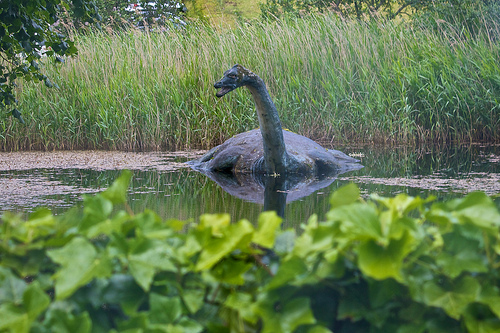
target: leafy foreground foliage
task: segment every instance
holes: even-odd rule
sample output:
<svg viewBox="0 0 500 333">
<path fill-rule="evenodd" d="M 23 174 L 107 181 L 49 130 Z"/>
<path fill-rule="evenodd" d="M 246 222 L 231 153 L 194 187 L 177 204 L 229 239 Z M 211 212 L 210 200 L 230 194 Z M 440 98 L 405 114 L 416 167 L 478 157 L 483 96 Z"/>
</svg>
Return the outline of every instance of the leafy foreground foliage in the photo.
<svg viewBox="0 0 500 333">
<path fill-rule="evenodd" d="M 0 228 L 0 332 L 7 332 L 276 332 L 498 332 L 500 328 L 500 298 L 498 266 L 500 213 L 489 197 L 479 192 L 444 203 L 436 203 L 402 194 L 392 198 L 373 197 L 367 202 L 361 200 L 356 185 L 345 186 L 332 195 L 330 211 L 322 223 L 313 215 L 300 232 L 280 229 L 280 218 L 272 212 L 262 213 L 256 227 L 246 220 L 231 223 L 228 215 L 202 215 L 199 222 L 190 224 L 176 220 L 162 221 L 152 210 L 133 215 L 114 206 L 126 202 L 126 191 L 132 173 L 126 172 L 107 190 L 96 196 L 85 196 L 83 214 L 73 210 L 57 217 L 42 208 L 25 221 L 14 215 L 4 214 Z"/>
</svg>

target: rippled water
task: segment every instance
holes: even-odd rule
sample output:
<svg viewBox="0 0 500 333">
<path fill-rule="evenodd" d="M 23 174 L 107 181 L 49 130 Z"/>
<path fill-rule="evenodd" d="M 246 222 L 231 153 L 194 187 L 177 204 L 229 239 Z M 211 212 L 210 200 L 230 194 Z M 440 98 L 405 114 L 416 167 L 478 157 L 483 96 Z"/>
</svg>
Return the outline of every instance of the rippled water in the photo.
<svg viewBox="0 0 500 333">
<path fill-rule="evenodd" d="M 129 192 L 129 206 L 137 212 L 149 207 L 165 219 L 172 218 L 185 220 L 195 219 L 202 213 L 229 212 L 234 219 L 246 218 L 254 222 L 264 206 L 230 196 L 209 178 L 186 167 L 182 162 L 197 156 L 196 152 L 159 153 L 82 152 L 23 153 L 0 153 L 0 211 L 8 210 L 26 214 L 35 210 L 37 206 L 46 206 L 57 214 L 72 206 L 81 204 L 83 195 L 91 195 L 106 188 L 120 173 L 122 169 L 130 169 L 135 172 Z M 437 200 L 459 197 L 470 191 L 481 190 L 493 195 L 500 194 L 500 146 L 469 145 L 471 146 L 409 148 L 405 147 L 376 147 L 370 146 L 354 148 L 344 147 L 340 149 L 361 159 L 365 168 L 341 175 L 330 185 L 308 196 L 287 204 L 284 212 L 287 225 L 296 225 L 305 221 L 312 213 L 317 213 L 321 219 L 329 208 L 329 193 L 349 182 L 357 183 L 365 197 L 374 192 L 386 196 L 404 192 L 414 196 L 436 195 Z M 494 199 L 500 207 L 500 198 Z"/>
</svg>

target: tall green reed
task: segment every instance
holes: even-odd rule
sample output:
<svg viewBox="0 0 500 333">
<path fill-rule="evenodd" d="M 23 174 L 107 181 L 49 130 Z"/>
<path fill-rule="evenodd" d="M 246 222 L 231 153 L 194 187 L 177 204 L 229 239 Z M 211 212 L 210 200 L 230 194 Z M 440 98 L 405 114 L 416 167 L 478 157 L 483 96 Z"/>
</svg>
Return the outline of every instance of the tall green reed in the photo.
<svg viewBox="0 0 500 333">
<path fill-rule="evenodd" d="M 387 22 L 362 23 L 354 21 L 341 21 L 333 16 L 325 15 L 304 19 L 266 23 L 252 22 L 229 29 L 193 23 L 185 29 L 146 33 L 134 31 L 91 33 L 77 36 L 80 55 L 57 68 L 47 64 L 44 70 L 61 89 L 48 89 L 39 85 L 23 83 L 19 92 L 20 108 L 27 125 L 23 126 L 10 118 L 0 118 L 0 150 L 41 149 L 111 149 L 138 150 L 208 148 L 239 132 L 255 128 L 258 124 L 250 94 L 243 88 L 217 100 L 212 85 L 233 64 L 240 63 L 260 75 L 266 83 L 278 109 L 284 127 L 317 140 L 331 142 L 399 142 L 410 143 L 419 141 L 480 140 L 498 141 L 500 137 L 500 92 L 499 43 L 487 34 L 477 34 L 474 38 L 456 34 L 450 28 L 443 33 Z"/>
</svg>

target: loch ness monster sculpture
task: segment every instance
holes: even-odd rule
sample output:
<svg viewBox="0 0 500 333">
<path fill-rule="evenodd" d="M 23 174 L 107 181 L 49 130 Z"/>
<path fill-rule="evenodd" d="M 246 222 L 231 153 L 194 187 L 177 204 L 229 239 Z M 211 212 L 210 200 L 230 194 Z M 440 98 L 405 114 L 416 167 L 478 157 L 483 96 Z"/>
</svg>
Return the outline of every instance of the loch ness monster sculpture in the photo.
<svg viewBox="0 0 500 333">
<path fill-rule="evenodd" d="M 260 128 L 236 135 L 220 145 L 213 148 L 200 158 L 187 162 L 193 169 L 208 172 L 242 173 L 263 174 L 278 176 L 319 176 L 359 169 L 359 161 L 339 151 L 325 148 L 310 139 L 295 133 L 282 129 L 280 118 L 263 80 L 253 72 L 240 65 L 236 64 L 224 73 L 222 78 L 213 86 L 219 90 L 215 96 L 220 97 L 240 87 L 247 87 L 252 94 L 255 104 Z"/>
</svg>

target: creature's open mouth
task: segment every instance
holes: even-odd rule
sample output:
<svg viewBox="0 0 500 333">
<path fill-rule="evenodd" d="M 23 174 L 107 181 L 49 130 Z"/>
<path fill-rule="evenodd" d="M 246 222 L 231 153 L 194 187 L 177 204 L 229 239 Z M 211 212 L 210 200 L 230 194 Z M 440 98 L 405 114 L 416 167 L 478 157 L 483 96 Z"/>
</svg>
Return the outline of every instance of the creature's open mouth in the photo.
<svg viewBox="0 0 500 333">
<path fill-rule="evenodd" d="M 216 96 L 220 98 L 221 97 L 223 96 L 234 89 L 230 88 L 231 87 L 221 87 L 219 91 L 217 91 Z"/>
</svg>

